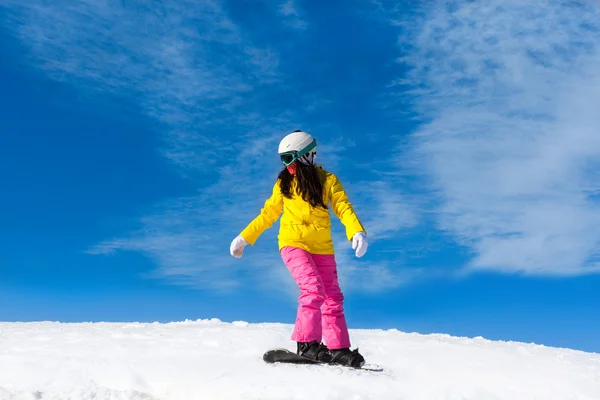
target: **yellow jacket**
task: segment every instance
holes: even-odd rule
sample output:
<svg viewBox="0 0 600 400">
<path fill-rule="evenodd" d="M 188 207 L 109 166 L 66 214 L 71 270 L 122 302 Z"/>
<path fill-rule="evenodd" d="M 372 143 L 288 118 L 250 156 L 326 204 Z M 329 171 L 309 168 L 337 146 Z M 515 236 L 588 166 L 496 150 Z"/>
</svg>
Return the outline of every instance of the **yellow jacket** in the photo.
<svg viewBox="0 0 600 400">
<path fill-rule="evenodd" d="M 292 187 L 293 198 L 289 199 L 284 197 L 280 190 L 278 179 L 273 188 L 271 197 L 267 199 L 259 215 L 242 231 L 241 235 L 249 244 L 253 245 L 261 234 L 275 223 L 283 211 L 278 239 L 280 251 L 283 247 L 290 246 L 301 248 L 313 254 L 334 254 L 334 250 L 331 233 L 331 221 L 329 211 L 319 207 L 314 208 L 300 196 L 296 192 L 294 182 Z M 355 213 L 351 204 L 338 178 L 332 173 L 321 170 L 326 176 L 323 191 L 326 206 L 330 204 L 333 211 L 346 228 L 346 235 L 349 241 L 356 232 L 366 232 Z"/>
</svg>

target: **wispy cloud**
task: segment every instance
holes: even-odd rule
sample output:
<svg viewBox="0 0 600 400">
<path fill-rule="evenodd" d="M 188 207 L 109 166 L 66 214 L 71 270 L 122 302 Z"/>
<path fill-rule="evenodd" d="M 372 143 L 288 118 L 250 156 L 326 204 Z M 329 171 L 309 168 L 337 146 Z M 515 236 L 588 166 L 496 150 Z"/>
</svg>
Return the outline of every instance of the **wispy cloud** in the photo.
<svg viewBox="0 0 600 400">
<path fill-rule="evenodd" d="M 361 182 L 361 192 L 367 195 L 363 198 L 359 195 L 360 201 L 357 203 L 366 215 L 365 224 L 369 226 L 369 237 L 376 240 L 395 238 L 398 232 L 415 227 L 419 223 L 418 216 L 416 211 L 417 207 L 413 201 L 407 197 L 390 182 L 383 180 L 369 182 Z"/>
<path fill-rule="evenodd" d="M 213 133 L 225 123 L 230 123 L 231 116 L 250 94 L 255 86 L 275 81 L 277 77 L 277 55 L 246 40 L 238 27 L 234 24 L 218 1 L 176 1 L 160 3 L 144 0 L 127 3 L 112 1 L 85 1 L 7 0 L 0 5 L 7 15 L 6 24 L 29 51 L 29 62 L 55 79 L 100 92 L 109 92 L 135 100 L 147 115 L 160 121 L 166 131 L 164 154 L 175 163 L 186 168 L 205 169 L 209 160 L 220 155 L 207 150 L 222 142 L 221 138 Z"/>
<path fill-rule="evenodd" d="M 402 237 L 420 222 L 420 214 L 417 201 L 404 194 L 399 188 L 397 177 L 391 176 L 383 176 L 369 181 L 342 181 L 357 214 L 367 231 L 369 245 L 368 256 L 358 259 L 351 247 L 351 242 L 345 239 L 345 231 L 342 225 L 336 222 L 334 226 L 336 257 L 339 268 L 340 280 L 343 287 L 353 291 L 378 292 L 395 289 L 419 279 L 423 278 L 423 269 L 412 267 L 408 258 L 404 254 L 414 250 L 409 249 Z"/>
<path fill-rule="evenodd" d="M 275 273 L 281 266 L 281 259 L 276 250 L 276 245 L 249 247 L 242 260 L 233 259 L 229 253 L 229 243 L 250 220 L 252 213 L 258 213 L 265 199 L 269 196 L 276 173 L 275 169 L 266 173 L 262 169 L 265 164 L 247 161 L 260 156 L 275 146 L 278 135 L 265 131 L 266 135 L 259 139 L 248 140 L 247 146 L 218 170 L 218 178 L 215 183 L 202 189 L 196 195 L 169 200 L 156 206 L 156 211 L 140 218 L 140 228 L 125 237 L 104 241 L 90 250 L 91 254 L 109 254 L 116 250 L 138 251 L 148 255 L 159 266 L 152 276 L 178 284 L 227 290 L 237 287 L 241 282 L 254 281 L 254 285 L 260 285 L 272 288 L 280 287 L 280 275 Z M 264 235 L 269 236 L 271 243 L 277 243 L 270 232 Z M 267 180 L 265 175 L 274 178 Z M 278 128 L 270 128 L 277 132 Z"/>
<path fill-rule="evenodd" d="M 600 25 L 598 3 L 541 1 L 533 2 L 491 0 L 483 2 L 462 1 L 450 2 L 439 1 L 420 10 L 420 17 L 409 19 L 395 13 L 386 15 L 402 33 L 400 40 L 402 54 L 399 61 L 410 68 L 410 73 L 396 81 L 395 89 L 402 88 L 403 101 L 411 100 L 423 123 L 412 138 L 412 159 L 418 161 L 437 202 L 437 225 L 452 234 L 458 242 L 472 248 L 474 255 L 469 270 L 488 269 L 546 275 L 580 274 L 599 271 L 600 209 L 597 196 L 600 186 L 597 169 L 600 163 L 600 111 Z"/>
<path fill-rule="evenodd" d="M 266 87 L 279 81 L 278 54 L 269 48 L 254 45 L 230 18 L 218 1 L 178 1 L 163 3 L 142 0 L 127 4 L 109 1 L 83 1 L 79 2 L 35 0 L 29 1 L 8 0 L 0 5 L 7 27 L 28 51 L 28 62 L 54 79 L 73 85 L 81 92 L 109 93 L 134 101 L 146 115 L 158 121 L 157 130 L 163 134 L 163 152 L 185 175 L 199 173 L 212 179 L 196 181 L 201 187 L 196 194 L 164 201 L 139 219 L 138 227 L 129 234 L 100 243 L 88 252 L 95 254 L 109 254 L 116 251 L 139 251 L 154 260 L 158 267 L 152 276 L 166 278 L 176 283 L 225 288 L 236 286 L 251 266 L 266 268 L 278 261 L 267 252 L 259 252 L 260 257 L 251 254 L 244 263 L 236 264 L 227 251 L 229 242 L 246 221 L 237 211 L 249 214 L 244 204 L 256 205 L 256 193 L 267 193 L 270 189 L 265 178 L 249 183 L 249 177 L 258 175 L 257 168 L 262 164 L 248 161 L 265 153 L 265 146 L 276 147 L 275 137 L 289 129 L 287 119 L 269 116 L 254 99 Z"/>
<path fill-rule="evenodd" d="M 119 251 L 138 251 L 155 262 L 157 268 L 151 275 L 174 283 L 227 290 L 249 280 L 272 288 L 293 286 L 276 250 L 276 226 L 256 245 L 248 249 L 242 261 L 229 256 L 229 243 L 259 211 L 269 194 L 279 168 L 275 156 L 271 165 L 264 160 L 267 153 L 271 158 L 282 134 L 301 127 L 307 115 L 331 106 L 331 101 L 321 90 L 296 90 L 294 77 L 287 79 L 281 68 L 280 56 L 275 44 L 264 45 L 232 19 L 223 5 L 218 0 L 198 2 L 187 0 L 160 3 L 144 0 L 126 3 L 111 1 L 92 1 L 6 0 L 0 4 L 0 15 L 10 34 L 17 38 L 27 52 L 27 65 L 90 96 L 107 93 L 135 104 L 146 116 L 153 119 L 163 142 L 162 153 L 199 187 L 196 193 L 168 199 L 139 216 L 137 225 L 128 233 L 120 233 L 88 250 L 92 254 L 109 254 Z M 391 187 L 394 183 L 386 179 L 363 182 L 352 198 L 360 215 L 368 226 L 371 242 L 391 238 L 394 234 L 415 224 L 416 218 L 405 203 L 406 198 Z M 349 277 L 349 287 L 358 290 L 390 289 L 406 281 L 406 274 L 400 274 L 391 262 L 374 263 L 353 259 L 344 241 L 339 257 L 341 275 Z M 353 185 L 343 177 L 350 175 L 342 159 L 344 146 L 358 146 L 330 122 L 325 120 L 326 129 L 314 129 L 319 141 L 319 159 L 335 172 L 345 170 L 341 177 L 348 188 Z M 293 0 L 279 5 L 277 18 L 288 27 L 304 30 L 307 26 L 302 9 Z M 297 73 L 299 63 L 292 63 Z"/>
<path fill-rule="evenodd" d="M 356 258 L 350 242 L 345 240 L 335 240 L 336 256 L 336 262 L 338 266 L 340 285 L 343 291 L 347 292 L 354 291 L 358 291 L 376 293 L 380 293 L 384 291 L 396 289 L 413 281 L 422 278 L 425 271 L 421 268 L 405 268 L 405 266 L 400 264 L 398 258 L 393 261 L 374 261 L 370 254 L 363 259 Z M 372 253 L 377 250 L 367 250 Z"/>
<path fill-rule="evenodd" d="M 288 26 L 297 29 L 306 29 L 307 23 L 301 16 L 301 12 L 296 4 L 295 0 L 288 0 L 279 6 L 279 14 L 283 16 Z"/>
</svg>

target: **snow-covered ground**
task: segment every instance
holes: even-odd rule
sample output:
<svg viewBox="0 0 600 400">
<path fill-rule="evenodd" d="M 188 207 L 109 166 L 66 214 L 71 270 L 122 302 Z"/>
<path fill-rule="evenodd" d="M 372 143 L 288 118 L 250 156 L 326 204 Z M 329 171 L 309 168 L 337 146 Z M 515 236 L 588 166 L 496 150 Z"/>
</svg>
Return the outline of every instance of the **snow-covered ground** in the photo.
<svg viewBox="0 0 600 400">
<path fill-rule="evenodd" d="M 353 344 L 359 346 L 368 361 L 386 368 L 385 372 L 356 371 L 342 367 L 277 365 L 265 364 L 261 359 L 264 350 L 273 347 L 293 347 L 289 337 L 291 326 L 282 324 L 249 324 L 244 322 L 224 323 L 217 319 L 166 324 L 112 323 L 63 324 L 57 323 L 0 323 L 0 399 L 77 399 L 134 399 L 138 400 L 197 399 L 332 399 L 355 400 L 359 399 L 512 400 L 600 400 L 600 354 L 587 353 L 512 342 L 501 342 L 436 335 L 407 334 L 394 330 L 352 330 Z"/>
</svg>

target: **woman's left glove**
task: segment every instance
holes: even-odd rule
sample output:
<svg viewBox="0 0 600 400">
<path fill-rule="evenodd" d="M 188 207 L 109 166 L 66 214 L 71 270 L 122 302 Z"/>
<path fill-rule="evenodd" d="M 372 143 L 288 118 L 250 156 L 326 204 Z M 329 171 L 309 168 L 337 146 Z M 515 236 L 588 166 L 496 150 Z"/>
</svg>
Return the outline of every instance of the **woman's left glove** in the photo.
<svg viewBox="0 0 600 400">
<path fill-rule="evenodd" d="M 368 245 L 368 241 L 365 233 L 363 232 L 358 232 L 353 236 L 352 241 L 352 247 L 356 252 L 356 256 L 360 258 L 361 257 L 366 253 Z"/>
<path fill-rule="evenodd" d="M 245 240 L 241 235 L 238 235 L 232 242 L 230 246 L 230 253 L 233 257 L 237 258 L 241 258 L 245 247 L 248 244 Z"/>
</svg>

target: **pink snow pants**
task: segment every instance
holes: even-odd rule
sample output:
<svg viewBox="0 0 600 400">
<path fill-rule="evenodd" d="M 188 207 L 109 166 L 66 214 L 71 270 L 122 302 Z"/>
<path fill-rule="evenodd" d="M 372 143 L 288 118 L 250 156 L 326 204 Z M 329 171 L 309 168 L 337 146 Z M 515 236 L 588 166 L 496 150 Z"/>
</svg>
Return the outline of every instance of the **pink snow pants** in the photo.
<svg viewBox="0 0 600 400">
<path fill-rule="evenodd" d="M 283 260 L 300 289 L 299 304 L 296 321 L 291 339 L 298 342 L 324 341 L 330 350 L 350 347 L 349 335 L 343 308 L 343 302 L 344 298 L 338 283 L 337 268 L 334 255 L 324 255 L 312 254 L 302 249 L 294 247 L 284 247 L 281 251 Z"/>
</svg>

